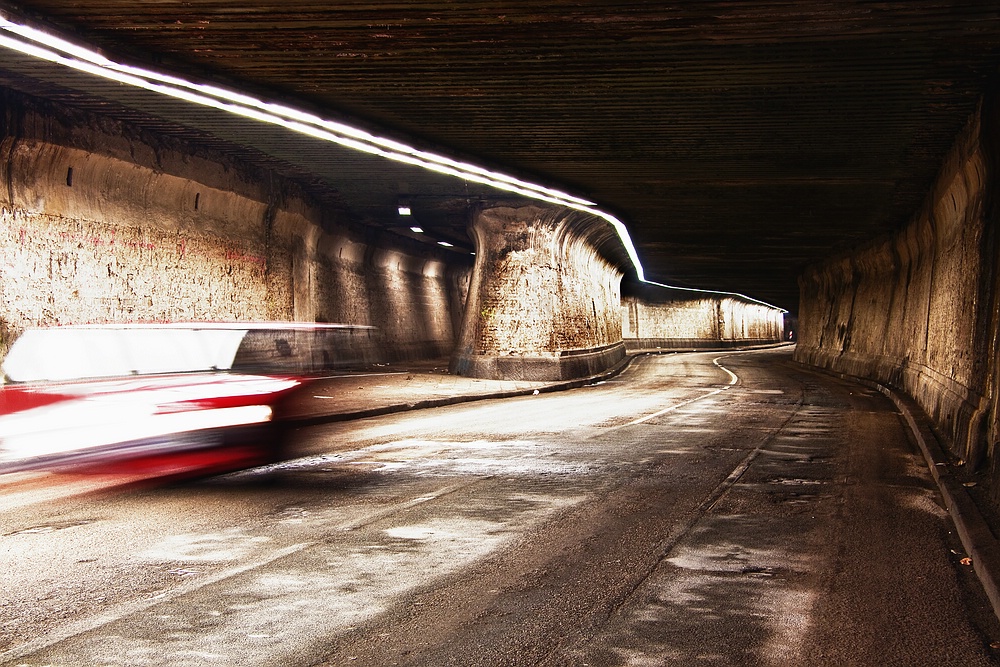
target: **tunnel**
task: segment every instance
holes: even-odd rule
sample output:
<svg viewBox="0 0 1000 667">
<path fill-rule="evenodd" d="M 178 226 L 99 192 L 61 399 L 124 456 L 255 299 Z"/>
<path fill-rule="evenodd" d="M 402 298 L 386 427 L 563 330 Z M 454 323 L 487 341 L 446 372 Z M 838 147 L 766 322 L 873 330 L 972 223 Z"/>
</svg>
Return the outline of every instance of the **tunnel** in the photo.
<svg viewBox="0 0 1000 667">
<path fill-rule="evenodd" d="M 897 397 L 940 441 L 950 466 L 971 480 L 984 514 L 1000 512 L 1000 210 L 1000 8 L 974 2 L 820 3 L 776 2 L 582 5 L 575 3 L 366 4 L 159 2 L 25 0 L 0 6 L 0 358 L 29 329 L 70 326 L 199 323 L 306 323 L 347 325 L 366 332 L 353 349 L 369 368 L 435 360 L 461 381 L 544 383 L 604 382 L 639 357 L 710 350 L 787 349 L 796 364 Z M 980 572 L 987 589 L 1000 574 L 995 553 Z"/>
</svg>

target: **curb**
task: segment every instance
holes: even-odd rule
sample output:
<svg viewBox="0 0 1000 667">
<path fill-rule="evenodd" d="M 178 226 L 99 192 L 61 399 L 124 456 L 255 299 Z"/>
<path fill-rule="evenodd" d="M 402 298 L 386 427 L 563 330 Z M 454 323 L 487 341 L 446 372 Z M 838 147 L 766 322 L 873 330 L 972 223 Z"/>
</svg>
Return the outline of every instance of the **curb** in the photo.
<svg viewBox="0 0 1000 667">
<path fill-rule="evenodd" d="M 604 381 L 621 373 L 638 357 L 648 355 L 723 352 L 737 352 L 761 349 L 770 349 L 793 346 L 793 343 L 782 343 L 754 346 L 687 349 L 686 348 L 637 350 L 628 353 L 616 366 L 597 374 L 582 378 L 554 382 L 531 388 L 473 394 L 460 395 L 437 399 L 427 399 L 411 403 L 394 404 L 367 409 L 289 420 L 288 425 L 293 428 L 312 426 L 379 416 L 414 410 L 440 407 L 483 400 L 499 399 L 574 389 Z"/>
<path fill-rule="evenodd" d="M 876 390 L 892 400 L 909 428 L 914 440 L 920 449 L 931 474 L 937 485 L 964 549 L 972 561 L 972 566 L 986 594 L 996 617 L 1000 620 L 1000 544 L 972 499 L 950 469 L 950 464 L 931 425 L 930 419 L 913 399 L 891 388 L 870 380 L 827 370 L 808 367 Z"/>
<path fill-rule="evenodd" d="M 288 425 L 293 428 L 312 426 L 344 421 L 348 421 L 414 410 L 433 408 L 477 401 L 508 398 L 573 389 L 604 381 L 621 373 L 639 354 L 630 354 L 615 366 L 610 369 L 588 377 L 554 382 L 530 388 L 490 392 L 478 394 L 466 394 L 434 399 L 427 399 L 411 403 L 392 404 L 363 410 L 326 414 L 320 416 L 289 420 Z"/>
<path fill-rule="evenodd" d="M 992 606 L 995 615 L 1000 619 L 1000 585 L 996 576 L 1000 571 L 1000 545 L 969 495 L 952 473 L 937 438 L 931 429 L 929 419 L 912 399 L 879 385 L 878 390 L 894 402 L 910 428 L 914 438 L 921 450 L 941 493 L 964 548 Z"/>
</svg>

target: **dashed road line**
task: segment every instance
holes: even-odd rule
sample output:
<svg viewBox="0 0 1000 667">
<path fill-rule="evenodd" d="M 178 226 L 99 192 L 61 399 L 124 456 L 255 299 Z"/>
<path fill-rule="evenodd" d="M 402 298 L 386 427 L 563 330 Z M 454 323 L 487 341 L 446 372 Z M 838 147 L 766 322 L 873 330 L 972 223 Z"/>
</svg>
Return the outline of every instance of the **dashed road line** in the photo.
<svg viewBox="0 0 1000 667">
<path fill-rule="evenodd" d="M 730 376 L 730 381 L 726 386 L 709 391 L 701 395 L 673 405 L 651 414 L 634 420 L 625 425 L 632 426 L 640 424 L 704 399 L 721 393 L 727 390 L 736 384 L 739 380 L 738 376 L 718 361 L 724 357 L 718 357 L 713 360 L 713 364 L 725 372 Z"/>
</svg>

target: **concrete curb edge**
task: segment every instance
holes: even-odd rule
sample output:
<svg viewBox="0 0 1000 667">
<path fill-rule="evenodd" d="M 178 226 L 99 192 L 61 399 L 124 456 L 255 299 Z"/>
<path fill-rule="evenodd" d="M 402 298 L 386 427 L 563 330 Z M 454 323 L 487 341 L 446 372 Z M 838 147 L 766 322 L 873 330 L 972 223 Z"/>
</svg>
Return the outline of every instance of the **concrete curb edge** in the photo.
<svg viewBox="0 0 1000 667">
<path fill-rule="evenodd" d="M 947 510 L 965 551 L 991 605 L 995 616 L 1000 620 L 1000 544 L 972 499 L 952 473 L 946 456 L 926 414 L 913 399 L 891 388 L 871 380 L 818 368 L 809 367 L 878 391 L 893 401 L 921 452 L 944 501 Z"/>
<path fill-rule="evenodd" d="M 290 422 L 292 428 L 319 425 L 329 423 L 354 420 L 397 413 L 412 410 L 440 407 L 482 400 L 500 399 L 573 389 L 602 382 L 619 374 L 627 368 L 636 357 L 650 355 L 723 352 L 730 353 L 791 346 L 790 342 L 756 346 L 692 349 L 669 349 L 639 350 L 630 352 L 614 367 L 594 375 L 576 379 L 553 382 L 531 388 L 460 395 L 436 399 L 428 399 L 411 403 L 393 404 L 370 409 L 297 419 Z"/>
<path fill-rule="evenodd" d="M 637 355 L 630 354 L 615 366 L 599 374 L 577 379 L 553 382 L 531 388 L 458 395 L 445 398 L 426 399 L 412 403 L 392 404 L 364 410 L 332 414 L 293 420 L 290 425 L 294 427 L 311 426 L 343 421 L 348 421 L 421 409 L 426 409 L 484 400 L 509 398 L 578 388 L 606 380 L 622 372 Z"/>
<path fill-rule="evenodd" d="M 912 400 L 890 389 L 880 386 L 878 390 L 893 400 L 910 429 L 938 486 L 967 555 L 972 558 L 972 565 L 984 589 L 996 616 L 1000 619 L 1000 586 L 997 576 L 1000 571 L 1000 545 L 970 496 L 951 472 L 946 458 L 925 414 Z"/>
</svg>

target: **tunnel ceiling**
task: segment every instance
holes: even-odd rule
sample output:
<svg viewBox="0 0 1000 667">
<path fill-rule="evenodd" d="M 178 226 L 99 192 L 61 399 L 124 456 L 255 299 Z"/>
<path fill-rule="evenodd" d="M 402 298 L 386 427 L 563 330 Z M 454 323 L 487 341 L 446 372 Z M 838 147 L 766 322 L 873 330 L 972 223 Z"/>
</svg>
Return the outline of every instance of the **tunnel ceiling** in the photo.
<svg viewBox="0 0 1000 667">
<path fill-rule="evenodd" d="M 157 0 L 24 0 L 8 9 L 103 49 L 106 54 L 229 85 L 347 119 L 588 197 L 627 223 L 648 278 L 673 284 L 742 292 L 794 310 L 798 299 L 795 277 L 803 265 L 901 227 L 919 208 L 945 155 L 996 74 L 1000 56 L 1000 3 L 909 0 L 888 2 L 693 1 L 689 2 L 338 2 L 290 0 Z M 371 163 L 324 165 L 322 154 L 297 154 L 296 170 L 350 196 L 367 190 L 391 197 L 393 190 L 454 205 L 455 186 L 392 174 Z M 428 224 L 456 225 L 445 205 L 427 211 Z M 255 147 L 255 136 L 231 132 L 227 140 Z M 371 224 L 393 224 L 370 215 Z"/>
</svg>

